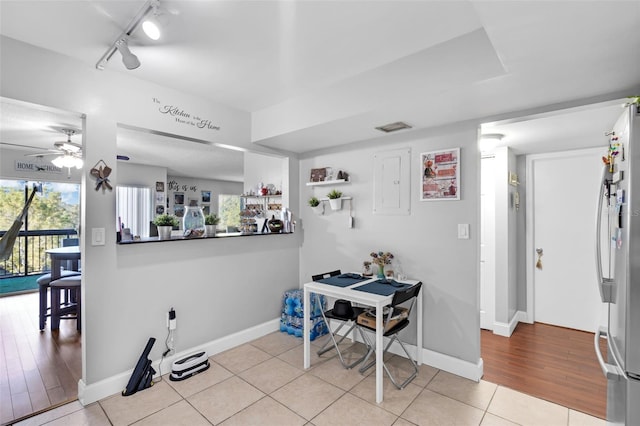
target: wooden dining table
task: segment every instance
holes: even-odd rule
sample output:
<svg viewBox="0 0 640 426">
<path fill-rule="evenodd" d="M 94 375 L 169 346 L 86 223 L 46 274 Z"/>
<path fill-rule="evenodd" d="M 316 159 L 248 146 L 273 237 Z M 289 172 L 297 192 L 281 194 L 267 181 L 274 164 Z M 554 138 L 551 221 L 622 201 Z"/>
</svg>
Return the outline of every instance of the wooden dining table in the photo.
<svg viewBox="0 0 640 426">
<path fill-rule="evenodd" d="M 51 262 L 51 281 L 55 281 L 61 277 L 61 268 L 69 261 L 75 262 L 75 270 L 77 270 L 78 261 L 79 261 L 81 257 L 80 246 L 69 246 L 67 247 L 62 247 L 46 250 L 46 253 L 50 256 Z"/>
</svg>

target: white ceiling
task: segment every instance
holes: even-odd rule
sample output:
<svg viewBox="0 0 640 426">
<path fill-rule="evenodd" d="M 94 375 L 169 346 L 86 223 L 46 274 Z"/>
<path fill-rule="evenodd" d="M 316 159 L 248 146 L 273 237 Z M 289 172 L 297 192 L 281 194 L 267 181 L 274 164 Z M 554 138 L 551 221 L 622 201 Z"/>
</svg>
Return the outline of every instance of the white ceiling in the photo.
<svg viewBox="0 0 640 426">
<path fill-rule="evenodd" d="M 528 116 L 501 130 L 514 132 L 508 144 L 524 143 L 521 152 L 538 152 L 549 147 L 534 126 L 551 124 L 564 132 L 586 132 L 569 138 L 560 137 L 552 148 L 558 148 L 564 140 L 584 139 L 611 126 L 614 106 L 601 104 L 597 108 L 568 110 L 561 122 L 544 115 L 531 115 L 531 111 L 558 109 L 608 100 L 640 92 L 640 1 L 359 1 L 177 1 L 161 0 L 166 28 L 160 41 L 152 42 L 137 30 L 128 44 L 143 64 L 137 70 L 127 71 L 116 53 L 104 71 L 125 73 L 253 113 L 252 141 L 273 148 L 303 153 L 385 136 L 372 128 L 402 119 L 414 127 L 406 132 L 471 120 L 490 121 L 517 116 L 519 111 Z M 146 2 L 142 0 L 116 1 L 4 1 L 0 1 L 0 34 L 94 64 Z M 595 113 L 601 106 L 607 113 Z"/>
</svg>

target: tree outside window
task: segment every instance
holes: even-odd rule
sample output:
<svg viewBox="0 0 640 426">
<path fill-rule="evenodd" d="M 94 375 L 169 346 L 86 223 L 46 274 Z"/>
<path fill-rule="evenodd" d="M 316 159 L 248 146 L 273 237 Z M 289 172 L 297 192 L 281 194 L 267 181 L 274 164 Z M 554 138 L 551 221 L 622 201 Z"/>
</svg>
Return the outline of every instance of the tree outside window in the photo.
<svg viewBox="0 0 640 426">
<path fill-rule="evenodd" d="M 240 224 L 240 196 L 232 194 L 219 194 L 218 200 L 220 224 L 223 229 L 228 229 L 228 227 L 234 227 L 239 228 Z"/>
</svg>

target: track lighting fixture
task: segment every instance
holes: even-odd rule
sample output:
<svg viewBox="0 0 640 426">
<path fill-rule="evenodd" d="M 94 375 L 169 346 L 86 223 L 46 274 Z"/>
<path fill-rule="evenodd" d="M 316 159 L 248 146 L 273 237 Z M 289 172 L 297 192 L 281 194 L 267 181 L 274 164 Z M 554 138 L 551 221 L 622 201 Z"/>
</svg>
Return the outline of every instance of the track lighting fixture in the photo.
<svg viewBox="0 0 640 426">
<path fill-rule="evenodd" d="M 122 38 L 116 42 L 116 46 L 117 50 L 121 53 L 123 62 L 125 66 L 128 70 L 132 70 L 137 68 L 140 66 L 140 62 L 137 56 L 133 54 L 130 50 L 128 46 L 128 42 L 126 38 Z"/>
<path fill-rule="evenodd" d="M 151 5 L 151 10 L 146 16 L 143 20 L 142 24 L 142 28 L 144 32 L 150 39 L 154 40 L 158 40 L 161 36 L 161 26 L 158 19 L 159 13 L 158 8 L 158 4 L 157 2 Z"/>
<path fill-rule="evenodd" d="M 130 70 L 137 69 L 140 65 L 140 60 L 130 50 L 128 44 L 130 37 L 141 23 L 145 32 L 151 40 L 158 40 L 160 37 L 160 27 L 158 23 L 158 10 L 159 0 L 148 0 L 142 8 L 122 33 L 117 38 L 96 64 L 96 69 L 103 70 L 106 64 L 117 51 L 121 53 L 124 65 Z"/>
</svg>

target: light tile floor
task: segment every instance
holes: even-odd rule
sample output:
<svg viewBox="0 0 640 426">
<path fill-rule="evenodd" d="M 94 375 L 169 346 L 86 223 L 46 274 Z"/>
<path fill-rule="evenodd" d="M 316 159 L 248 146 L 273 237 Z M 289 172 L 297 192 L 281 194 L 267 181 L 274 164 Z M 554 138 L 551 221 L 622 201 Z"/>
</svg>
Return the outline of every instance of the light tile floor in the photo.
<svg viewBox="0 0 640 426">
<path fill-rule="evenodd" d="M 77 401 L 28 419 L 17 425 L 161 425 L 181 426 L 204 425 L 329 425 L 437 425 L 441 424 L 472 425 L 552 425 L 575 426 L 605 425 L 603 420 L 485 381 L 477 383 L 425 365 L 421 365 L 419 375 L 404 390 L 398 391 L 385 376 L 383 404 L 375 404 L 375 380 L 372 368 L 363 375 L 355 369 L 345 371 L 332 351 L 319 358 L 312 349 L 312 367 L 307 371 L 303 370 L 302 340 L 278 331 L 210 358 L 211 368 L 182 382 L 170 382 L 167 375 L 152 387 L 128 397 L 117 394 L 85 407 L 81 406 Z M 397 356 L 389 356 L 387 363 L 393 373 L 403 376 L 408 371 L 409 361 Z M 346 345 L 347 354 L 357 358 L 364 348 L 357 344 L 352 346 Z M 319 339 L 312 343 L 316 347 L 323 342 Z"/>
</svg>

